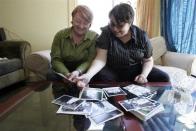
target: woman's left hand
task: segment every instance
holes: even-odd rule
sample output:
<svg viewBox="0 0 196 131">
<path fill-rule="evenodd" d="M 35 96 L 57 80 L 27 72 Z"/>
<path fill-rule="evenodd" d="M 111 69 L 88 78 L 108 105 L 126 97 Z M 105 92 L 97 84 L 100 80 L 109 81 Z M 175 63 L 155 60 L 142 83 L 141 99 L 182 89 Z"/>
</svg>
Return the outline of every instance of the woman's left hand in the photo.
<svg viewBox="0 0 196 131">
<path fill-rule="evenodd" d="M 76 70 L 72 72 L 71 72 L 68 77 L 69 80 L 75 82 L 76 82 L 76 77 L 78 77 L 80 73 L 78 73 L 80 72 Z"/>
<path fill-rule="evenodd" d="M 147 77 L 146 79 L 145 75 L 141 74 L 137 76 L 136 76 L 134 81 L 138 83 L 143 84 L 148 82 Z"/>
</svg>

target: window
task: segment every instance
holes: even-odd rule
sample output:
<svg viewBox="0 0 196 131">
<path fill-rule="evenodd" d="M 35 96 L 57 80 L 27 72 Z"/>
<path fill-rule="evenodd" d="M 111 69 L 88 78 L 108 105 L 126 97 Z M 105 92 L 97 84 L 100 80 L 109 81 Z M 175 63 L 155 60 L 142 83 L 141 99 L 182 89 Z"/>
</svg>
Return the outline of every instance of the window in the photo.
<svg viewBox="0 0 196 131">
<path fill-rule="evenodd" d="M 112 8 L 113 7 L 117 4 L 122 3 L 120 2 L 131 3 L 131 4 L 135 11 L 136 9 L 136 1 L 138 0 L 128 0 L 130 1 L 126 0 L 77 0 L 77 4 L 80 5 L 86 5 L 92 10 L 94 17 L 93 22 L 91 28 L 91 30 L 93 30 L 100 34 L 101 32 L 100 27 L 106 26 L 108 24 L 109 20 L 108 16 L 109 12 Z"/>
</svg>

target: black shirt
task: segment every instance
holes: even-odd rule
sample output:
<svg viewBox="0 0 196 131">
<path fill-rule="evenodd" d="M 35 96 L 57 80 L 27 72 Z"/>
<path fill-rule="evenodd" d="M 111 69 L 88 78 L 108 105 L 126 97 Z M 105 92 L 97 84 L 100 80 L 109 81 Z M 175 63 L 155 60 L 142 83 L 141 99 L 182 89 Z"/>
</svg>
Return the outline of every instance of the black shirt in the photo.
<svg viewBox="0 0 196 131">
<path fill-rule="evenodd" d="M 102 32 L 101 34 L 98 38 L 96 42 L 96 47 L 98 48 L 105 49 L 108 51 L 107 56 L 107 60 L 106 65 L 113 67 L 118 67 L 129 66 L 142 63 L 143 58 L 150 58 L 152 55 L 152 47 L 149 39 L 146 33 L 142 30 L 135 26 L 133 26 L 130 28 L 131 34 L 131 39 L 125 44 L 118 38 L 113 34 L 109 28 L 109 26 L 105 26 L 107 27 L 102 28 Z"/>
</svg>

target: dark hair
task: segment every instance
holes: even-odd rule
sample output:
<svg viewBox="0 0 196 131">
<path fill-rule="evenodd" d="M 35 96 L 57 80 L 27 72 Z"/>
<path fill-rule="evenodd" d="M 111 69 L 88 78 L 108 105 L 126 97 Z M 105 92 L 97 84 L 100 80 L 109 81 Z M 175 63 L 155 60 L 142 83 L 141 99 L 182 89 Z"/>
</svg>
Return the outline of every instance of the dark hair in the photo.
<svg viewBox="0 0 196 131">
<path fill-rule="evenodd" d="M 109 17 L 113 16 L 115 19 L 118 25 L 123 22 L 129 23 L 132 24 L 134 20 L 134 11 L 132 7 L 128 4 L 124 3 L 123 3 L 116 5 L 109 13 Z"/>
</svg>

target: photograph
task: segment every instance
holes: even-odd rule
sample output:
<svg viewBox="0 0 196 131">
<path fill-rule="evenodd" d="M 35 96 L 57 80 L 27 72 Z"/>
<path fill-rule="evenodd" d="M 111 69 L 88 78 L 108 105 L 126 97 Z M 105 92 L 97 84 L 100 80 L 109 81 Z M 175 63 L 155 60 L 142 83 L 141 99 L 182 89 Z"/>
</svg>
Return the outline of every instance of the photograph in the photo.
<svg viewBox="0 0 196 131">
<path fill-rule="evenodd" d="M 164 106 L 161 104 L 157 102 L 158 103 L 154 104 L 154 106 L 142 108 L 138 110 L 134 110 L 130 111 L 130 112 L 140 119 L 145 121 L 149 119 L 159 113 L 163 111 L 164 111 Z"/>
<path fill-rule="evenodd" d="M 153 110 L 157 110 L 155 109 L 161 105 L 159 102 L 154 102 L 156 101 L 152 102 L 154 104 L 148 104 L 148 106 L 144 106 L 144 107 L 137 110 L 137 111 L 142 113 L 144 115 L 150 114 L 148 113 L 155 111 Z"/>
<path fill-rule="evenodd" d="M 83 115 L 90 115 L 92 112 L 92 103 L 90 102 L 84 102 L 74 110 L 66 107 L 67 106 L 60 106 L 60 107 L 56 113 L 61 114 L 68 114 Z"/>
<path fill-rule="evenodd" d="M 110 87 L 108 88 L 103 88 L 103 89 L 108 97 L 116 96 L 121 95 L 126 95 L 126 93 L 119 87 Z"/>
<path fill-rule="evenodd" d="M 104 93 L 102 89 L 96 88 L 84 88 L 80 93 L 79 97 L 80 99 L 89 100 L 97 100 L 102 101 L 103 99 L 103 94 L 104 96 L 103 92 Z"/>
<path fill-rule="evenodd" d="M 67 78 L 66 76 L 61 73 L 55 72 L 57 75 L 61 77 L 64 81 L 65 82 L 68 84 L 73 85 L 75 85 L 75 83 Z"/>
<path fill-rule="evenodd" d="M 119 103 L 126 111 L 137 110 L 149 107 L 154 107 L 156 103 L 153 102 L 155 101 L 146 98 L 144 97 L 138 97 L 130 99 L 127 100 L 119 101 Z"/>
<path fill-rule="evenodd" d="M 96 125 L 102 124 L 107 121 L 114 119 L 123 115 L 123 112 L 117 109 L 118 110 L 113 110 L 109 112 L 107 112 L 94 116 L 90 116 L 89 118 L 93 123 L 98 124 Z"/>
<path fill-rule="evenodd" d="M 52 101 L 52 103 L 59 105 L 64 106 L 67 108 L 75 110 L 73 109 L 75 109 L 85 101 L 83 100 L 81 100 L 78 98 L 67 95 L 64 95 Z"/>
<path fill-rule="evenodd" d="M 137 96 L 141 96 L 144 95 L 152 93 L 151 92 L 151 90 L 145 87 L 137 85 L 132 84 L 130 85 L 129 85 L 125 87 L 122 88 L 133 94 Z"/>
<path fill-rule="evenodd" d="M 117 109 L 119 108 L 117 108 L 111 104 L 107 101 L 103 100 L 105 101 L 100 101 L 92 102 L 92 111 L 93 113 L 89 116 L 87 117 L 92 117 L 96 116 L 100 114 L 104 114 L 104 113 L 112 111 Z"/>
</svg>

